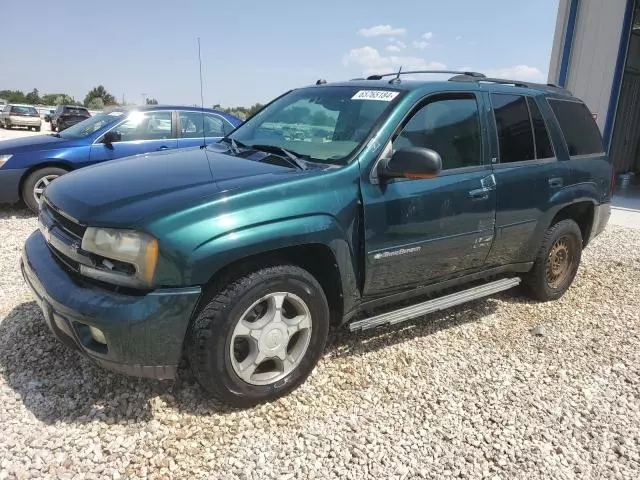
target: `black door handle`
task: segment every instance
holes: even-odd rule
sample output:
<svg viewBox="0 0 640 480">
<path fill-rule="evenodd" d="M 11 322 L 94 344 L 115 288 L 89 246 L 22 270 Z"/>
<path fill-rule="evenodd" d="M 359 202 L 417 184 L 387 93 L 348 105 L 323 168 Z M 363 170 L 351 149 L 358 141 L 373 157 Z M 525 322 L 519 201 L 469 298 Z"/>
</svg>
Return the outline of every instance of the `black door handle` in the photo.
<svg viewBox="0 0 640 480">
<path fill-rule="evenodd" d="M 561 188 L 563 185 L 563 179 L 559 177 L 555 177 L 548 180 L 548 183 L 551 188 Z"/>
<path fill-rule="evenodd" d="M 166 146 L 162 146 L 156 149 L 159 151 L 166 150 L 167 150 L 170 148 Z"/>
</svg>

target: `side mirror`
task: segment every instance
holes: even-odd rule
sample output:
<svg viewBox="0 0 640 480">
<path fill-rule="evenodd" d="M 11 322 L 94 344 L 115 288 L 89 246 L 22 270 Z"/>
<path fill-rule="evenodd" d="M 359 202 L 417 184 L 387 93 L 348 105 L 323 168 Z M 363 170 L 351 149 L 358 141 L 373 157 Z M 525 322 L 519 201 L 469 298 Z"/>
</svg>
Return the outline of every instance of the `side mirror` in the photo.
<svg viewBox="0 0 640 480">
<path fill-rule="evenodd" d="M 105 133 L 102 139 L 102 143 L 103 143 L 109 148 L 113 148 L 112 144 L 121 140 L 121 135 L 113 130 L 112 130 L 106 133 Z"/>
<path fill-rule="evenodd" d="M 417 147 L 405 147 L 397 150 L 390 159 L 379 164 L 378 173 L 381 178 L 398 178 L 421 179 L 434 178 L 439 174 L 442 168 L 442 161 L 440 155 L 435 151 L 430 149 Z"/>
</svg>

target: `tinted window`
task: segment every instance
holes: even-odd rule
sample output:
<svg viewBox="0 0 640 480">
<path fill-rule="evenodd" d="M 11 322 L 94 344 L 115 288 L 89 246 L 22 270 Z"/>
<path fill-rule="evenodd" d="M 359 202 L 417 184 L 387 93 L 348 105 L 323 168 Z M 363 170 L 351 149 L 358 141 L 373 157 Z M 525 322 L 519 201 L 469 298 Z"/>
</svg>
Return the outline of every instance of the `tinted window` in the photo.
<svg viewBox="0 0 640 480">
<path fill-rule="evenodd" d="M 524 97 L 515 95 L 491 94 L 499 142 L 500 163 L 506 163 L 531 160 L 535 159 L 535 153 L 532 127 L 526 102 Z"/>
<path fill-rule="evenodd" d="M 571 156 L 578 155 L 584 155 L 596 153 L 600 153 L 604 151 L 600 132 L 589 110 L 583 103 L 571 101 L 562 101 L 549 99 L 549 103 L 554 112 L 564 136 Z"/>
<path fill-rule="evenodd" d="M 180 130 L 182 138 L 213 137 L 222 137 L 232 128 L 220 117 L 213 114 L 206 114 L 195 112 L 180 112 Z"/>
<path fill-rule="evenodd" d="M 76 115 L 80 115 L 89 116 L 89 113 L 87 109 L 79 107 L 65 107 L 64 109 L 64 113 Z"/>
<path fill-rule="evenodd" d="M 120 141 L 158 140 L 163 139 L 172 138 L 172 111 L 157 111 L 155 112 L 135 112 L 131 113 L 126 121 L 113 130 L 121 137 Z"/>
<path fill-rule="evenodd" d="M 458 98 L 437 100 L 426 105 L 416 112 L 393 142 L 393 151 L 405 147 L 420 147 L 433 149 L 440 154 L 443 164 L 443 169 L 448 169 L 482 165 L 482 146 L 477 101 L 473 98 Z"/>
<path fill-rule="evenodd" d="M 551 158 L 555 156 L 549 137 L 545 122 L 539 109 L 534 99 L 532 98 L 527 98 L 534 130 L 536 153 L 536 158 L 540 159 Z"/>
</svg>

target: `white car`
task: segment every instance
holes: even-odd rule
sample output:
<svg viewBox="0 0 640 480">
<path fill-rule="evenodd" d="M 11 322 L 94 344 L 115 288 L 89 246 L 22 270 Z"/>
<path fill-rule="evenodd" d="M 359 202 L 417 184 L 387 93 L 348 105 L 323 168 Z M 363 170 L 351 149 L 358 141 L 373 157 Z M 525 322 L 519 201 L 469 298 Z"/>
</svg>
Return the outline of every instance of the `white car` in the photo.
<svg viewBox="0 0 640 480">
<path fill-rule="evenodd" d="M 25 127 L 28 129 L 32 129 L 40 132 L 42 121 L 36 108 L 30 105 L 10 104 L 5 105 L 0 114 L 0 126 L 9 129 L 15 127 Z"/>
</svg>

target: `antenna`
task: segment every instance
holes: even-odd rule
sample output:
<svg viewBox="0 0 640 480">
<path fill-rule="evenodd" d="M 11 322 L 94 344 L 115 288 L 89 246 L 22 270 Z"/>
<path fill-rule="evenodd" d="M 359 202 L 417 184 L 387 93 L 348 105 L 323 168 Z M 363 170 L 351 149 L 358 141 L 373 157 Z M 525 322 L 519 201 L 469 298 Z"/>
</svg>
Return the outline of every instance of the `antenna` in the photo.
<svg viewBox="0 0 640 480">
<path fill-rule="evenodd" d="M 199 71 L 200 87 L 201 105 L 202 125 L 203 143 L 200 148 L 202 149 L 206 148 L 205 120 L 204 110 L 203 89 L 202 71 L 201 50 L 201 46 L 200 37 L 197 38 L 198 46 L 198 51 Z"/>
<path fill-rule="evenodd" d="M 400 76 L 402 71 L 402 66 L 400 66 L 398 71 L 396 77 L 389 81 L 390 84 L 396 84 L 401 82 Z"/>
</svg>

